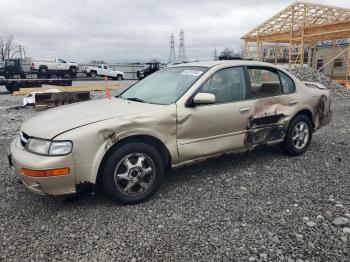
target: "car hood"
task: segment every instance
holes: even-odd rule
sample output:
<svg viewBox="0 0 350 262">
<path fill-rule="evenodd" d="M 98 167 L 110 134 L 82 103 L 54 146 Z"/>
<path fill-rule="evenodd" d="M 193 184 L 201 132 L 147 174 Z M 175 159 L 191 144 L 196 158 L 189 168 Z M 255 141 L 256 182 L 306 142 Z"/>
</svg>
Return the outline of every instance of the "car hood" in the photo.
<svg viewBox="0 0 350 262">
<path fill-rule="evenodd" d="M 73 129 L 96 122 L 128 115 L 132 115 L 149 111 L 158 111 L 165 106 L 129 101 L 117 98 L 113 98 L 109 99 L 105 99 L 82 102 L 47 110 L 24 122 L 22 126 L 22 131 L 32 137 L 47 139 L 51 139 L 60 134 Z"/>
</svg>

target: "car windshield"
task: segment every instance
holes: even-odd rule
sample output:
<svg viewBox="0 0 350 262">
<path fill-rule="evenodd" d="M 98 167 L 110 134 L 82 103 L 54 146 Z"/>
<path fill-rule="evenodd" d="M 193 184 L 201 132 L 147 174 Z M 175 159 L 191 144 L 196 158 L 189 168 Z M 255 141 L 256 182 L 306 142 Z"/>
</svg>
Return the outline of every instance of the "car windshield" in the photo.
<svg viewBox="0 0 350 262">
<path fill-rule="evenodd" d="M 192 67 L 188 66 L 186 67 L 172 67 L 161 70 L 153 74 L 138 82 L 134 85 L 128 89 L 119 96 L 120 98 L 142 102 L 158 104 L 171 104 L 177 101 L 191 86 L 208 68 L 202 67 Z"/>
</svg>

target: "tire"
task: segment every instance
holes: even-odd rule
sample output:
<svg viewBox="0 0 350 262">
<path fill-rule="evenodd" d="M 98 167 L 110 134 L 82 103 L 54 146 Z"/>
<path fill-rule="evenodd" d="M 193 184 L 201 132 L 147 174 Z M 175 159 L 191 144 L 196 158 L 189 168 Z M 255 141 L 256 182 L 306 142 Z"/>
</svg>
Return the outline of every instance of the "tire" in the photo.
<svg viewBox="0 0 350 262">
<path fill-rule="evenodd" d="M 97 74 L 96 71 L 92 71 L 89 73 L 90 77 L 95 78 L 96 78 Z"/>
<path fill-rule="evenodd" d="M 42 66 L 39 70 L 39 78 L 43 78 L 43 76 L 46 76 L 47 72 L 47 68 L 43 67 Z"/>
<path fill-rule="evenodd" d="M 13 85 L 9 84 L 8 83 L 5 87 L 9 93 L 13 93 L 14 89 L 13 91 Z"/>
<path fill-rule="evenodd" d="M 117 75 L 117 78 L 115 78 L 119 81 L 123 80 L 123 76 L 121 75 Z"/>
<path fill-rule="evenodd" d="M 290 122 L 286 136 L 284 141 L 281 145 L 284 152 L 289 155 L 294 156 L 298 156 L 303 154 L 308 148 L 312 138 L 312 127 L 311 120 L 305 115 L 298 115 Z"/>
<path fill-rule="evenodd" d="M 4 87 L 6 88 L 8 92 L 12 93 L 16 91 L 19 91 L 22 86 L 20 85 L 22 84 L 16 83 L 10 83 L 12 84 L 8 84 Z"/>
<path fill-rule="evenodd" d="M 69 74 L 71 78 L 72 78 L 76 77 L 77 73 L 77 69 L 75 67 L 71 67 L 69 70 Z"/>
<path fill-rule="evenodd" d="M 102 183 L 104 192 L 114 201 L 124 204 L 135 204 L 146 201 L 148 199 L 154 194 L 161 183 L 164 176 L 164 165 L 160 153 L 151 145 L 143 143 L 129 143 L 115 149 L 108 158 L 102 170 Z"/>
</svg>

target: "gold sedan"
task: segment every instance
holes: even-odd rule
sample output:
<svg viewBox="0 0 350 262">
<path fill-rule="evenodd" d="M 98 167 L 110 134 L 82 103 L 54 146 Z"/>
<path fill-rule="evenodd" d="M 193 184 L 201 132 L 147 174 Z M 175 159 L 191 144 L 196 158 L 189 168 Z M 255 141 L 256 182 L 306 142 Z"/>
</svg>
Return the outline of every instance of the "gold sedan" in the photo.
<svg viewBox="0 0 350 262">
<path fill-rule="evenodd" d="M 305 84 L 289 73 L 278 67 L 265 63 L 246 61 L 213 61 L 178 65 L 163 69 L 138 82 L 114 98 L 78 103 L 42 112 L 23 124 L 20 135 L 11 143 L 9 158 L 11 164 L 25 185 L 32 191 L 39 194 L 59 195 L 76 193 L 87 186 L 101 185 L 103 189 L 114 201 L 131 204 L 147 200 L 158 188 L 167 169 L 202 160 L 225 153 L 234 153 L 252 150 L 258 146 L 280 144 L 286 153 L 293 156 L 303 154 L 309 146 L 313 132 L 331 121 L 330 94 L 322 85 L 310 83 Z"/>
</svg>

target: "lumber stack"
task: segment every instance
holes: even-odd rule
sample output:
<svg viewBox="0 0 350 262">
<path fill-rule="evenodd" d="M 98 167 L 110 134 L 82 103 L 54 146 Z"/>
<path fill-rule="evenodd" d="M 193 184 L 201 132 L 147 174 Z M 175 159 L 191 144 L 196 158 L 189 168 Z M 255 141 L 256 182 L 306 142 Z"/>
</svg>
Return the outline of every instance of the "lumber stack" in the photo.
<svg viewBox="0 0 350 262">
<path fill-rule="evenodd" d="M 20 95 L 26 95 L 35 92 L 40 92 L 38 93 L 46 92 L 51 89 L 56 89 L 61 91 L 62 92 L 70 92 L 91 91 L 101 91 L 112 90 L 116 90 L 120 88 L 120 85 L 106 85 L 102 86 L 56 86 L 48 87 L 28 88 L 22 88 L 18 91 L 13 92 L 13 95 L 17 96 Z"/>
</svg>

